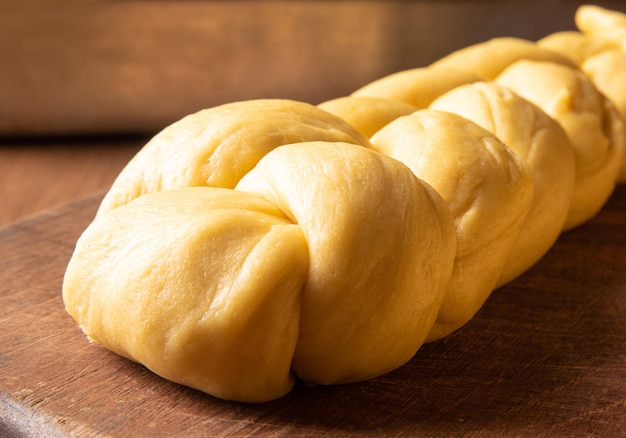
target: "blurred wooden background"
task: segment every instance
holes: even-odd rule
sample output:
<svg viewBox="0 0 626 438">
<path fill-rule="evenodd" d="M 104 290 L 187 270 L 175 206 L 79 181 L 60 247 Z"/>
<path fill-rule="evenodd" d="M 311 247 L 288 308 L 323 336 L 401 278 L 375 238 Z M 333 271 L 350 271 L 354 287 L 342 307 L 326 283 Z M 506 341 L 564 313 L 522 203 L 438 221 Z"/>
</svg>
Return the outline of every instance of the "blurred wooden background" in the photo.
<svg viewBox="0 0 626 438">
<path fill-rule="evenodd" d="M 565 0 L 477 0 L 288 1 L 236 0 L 224 1 L 0 0 L 0 136 L 35 136 L 114 133 L 152 133 L 190 112 L 230 101 L 266 97 L 290 98 L 316 103 L 347 94 L 370 81 L 396 71 L 427 64 L 456 49 L 496 36 L 517 36 L 534 40 L 554 31 L 574 28 L 574 10 L 585 1 Z M 626 11 L 626 1 L 602 1 L 595 4 Z"/>
</svg>

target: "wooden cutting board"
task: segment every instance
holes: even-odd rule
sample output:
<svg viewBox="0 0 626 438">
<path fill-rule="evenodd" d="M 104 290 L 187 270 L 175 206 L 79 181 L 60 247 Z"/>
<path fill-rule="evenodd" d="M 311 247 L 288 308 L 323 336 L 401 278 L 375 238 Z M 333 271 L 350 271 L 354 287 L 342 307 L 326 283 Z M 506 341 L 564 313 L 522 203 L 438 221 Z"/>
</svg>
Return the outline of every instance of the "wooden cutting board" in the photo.
<svg viewBox="0 0 626 438">
<path fill-rule="evenodd" d="M 47 436 L 169 436 L 262 435 L 283 436 L 306 435 L 515 436 L 626 436 L 626 186 L 621 186 L 595 220 L 562 235 L 551 251 L 525 275 L 494 293 L 476 317 L 467 326 L 443 340 L 425 345 L 409 363 L 388 375 L 362 383 L 340 386 L 311 388 L 298 385 L 289 395 L 273 402 L 255 405 L 226 402 L 164 380 L 140 366 L 89 343 L 71 318 L 65 313 L 60 292 L 63 273 L 77 237 L 92 219 L 101 197 L 93 196 L 0 230 L 0 436 L 15 434 Z"/>
</svg>

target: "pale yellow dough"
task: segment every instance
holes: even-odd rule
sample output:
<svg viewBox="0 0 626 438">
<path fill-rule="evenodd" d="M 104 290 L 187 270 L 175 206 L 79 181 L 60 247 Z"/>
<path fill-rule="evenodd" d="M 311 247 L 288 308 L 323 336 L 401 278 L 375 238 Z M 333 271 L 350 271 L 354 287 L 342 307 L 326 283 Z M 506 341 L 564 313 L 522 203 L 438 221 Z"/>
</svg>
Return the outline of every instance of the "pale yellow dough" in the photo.
<svg viewBox="0 0 626 438">
<path fill-rule="evenodd" d="M 66 308 L 90 339 L 121 355 L 141 363 L 157 374 L 175 382 L 196 388 L 224 399 L 258 402 L 280 397 L 290 390 L 294 381 L 290 369 L 300 321 L 301 292 L 306 281 L 309 260 L 306 242 L 300 228 L 292 223 L 275 205 L 244 193 L 225 189 L 198 187 L 147 194 L 119 208 L 100 214 L 79 239 L 64 278 L 63 297 Z"/>
<path fill-rule="evenodd" d="M 295 375 L 312 384 L 343 383 L 367 379 L 388 372 L 408 361 L 421 346 L 434 322 L 452 271 L 456 250 L 456 239 L 452 217 L 441 197 L 401 163 L 362 146 L 337 142 L 306 142 L 279 147 L 268 153 L 233 189 L 201 187 L 167 190 L 146 194 L 112 210 L 102 211 L 79 239 L 63 282 L 63 299 L 67 310 L 91 340 L 142 364 L 163 377 L 225 399 L 258 403 L 277 398 L 291 390 Z"/>
<path fill-rule="evenodd" d="M 624 145 L 624 130 L 623 123 L 615 108 L 607 98 L 601 94 L 588 77 L 581 70 L 550 62 L 543 62 L 523 60 L 510 65 L 495 81 L 507 87 L 538 106 L 549 115 L 559 122 L 567 134 L 573 148 L 575 160 L 575 182 L 572 201 L 564 229 L 571 229 L 585 222 L 597 214 L 614 190 L 622 160 Z"/>
<path fill-rule="evenodd" d="M 556 33 L 548 36 L 537 42 L 540 46 L 545 47 L 571 57 L 591 80 L 601 93 L 613 103 L 622 120 L 626 120 L 626 55 L 618 43 L 595 36 L 573 31 Z M 624 153 L 618 177 L 618 183 L 626 183 L 626 155 Z"/>
<path fill-rule="evenodd" d="M 101 203 L 98 213 L 118 207 L 141 195 L 156 191 L 197 186 L 232 188 L 267 153 L 277 147 L 287 144 L 308 141 L 339 141 L 364 145 L 369 141 L 353 127 L 343 120 L 311 104 L 289 100 L 275 99 L 261 99 L 224 104 L 189 115 L 167 127 L 146 144 L 121 172 Z"/>
<path fill-rule="evenodd" d="M 479 82 L 459 87 L 442 96 L 431 105 L 430 109 L 453 112 L 469 119 L 491 132 L 527 163 L 533 173 L 534 193 L 532 205 L 509 257 L 502 270 L 498 286 L 508 283 L 534 265 L 552 246 L 560 235 L 569 211 L 574 186 L 575 170 L 573 149 L 563 128 L 553 119 L 535 105 L 517 95 L 507 88 L 494 82 Z"/>
<path fill-rule="evenodd" d="M 262 159 L 256 167 L 241 180 L 236 189 L 259 195 L 277 205 L 301 227 L 308 243 L 310 266 L 302 301 L 300 328 L 293 364 L 294 372 L 305 382 L 323 384 L 344 383 L 372 378 L 398 367 L 410 359 L 424 341 L 434 322 L 451 274 L 456 251 L 456 239 L 451 215 L 441 197 L 400 162 L 366 148 L 354 145 L 318 142 L 314 144 L 301 143 L 277 148 Z"/>
<path fill-rule="evenodd" d="M 619 11 L 607 9 L 596 5 L 582 5 L 577 10 L 575 16 L 575 23 L 579 30 L 586 35 L 612 42 L 620 46 L 623 51 L 626 51 L 626 14 Z"/>
<path fill-rule="evenodd" d="M 580 32 L 576 31 L 562 31 L 548 35 L 537 41 L 537 45 L 542 48 L 553 51 L 571 59 L 579 67 L 584 61 L 597 54 L 607 50 L 611 50 L 618 47 L 615 43 L 599 38 L 591 37 Z"/>
<path fill-rule="evenodd" d="M 346 96 L 324 102 L 318 105 L 322 109 L 331 113 L 345 120 L 357 129 L 365 136 L 369 138 L 383 127 L 398 117 L 407 115 L 417 110 L 414 106 L 404 102 L 383 98 L 364 96 Z"/>
<path fill-rule="evenodd" d="M 626 121 L 626 54 L 620 50 L 607 50 L 588 58 L 581 66 L 581 68 L 597 87 L 613 104 L 623 122 Z M 617 183 L 626 183 L 626 152 L 622 152 L 622 158 L 617 179 Z M 626 129 L 623 130 L 625 137 L 626 135 Z"/>
<path fill-rule="evenodd" d="M 429 110 L 421 110 L 408 116 L 399 118 L 382 129 L 371 140 L 373 148 L 403 162 L 419 177 L 431 185 L 442 197 L 449 207 L 455 222 L 458 245 L 453 274 L 436 321 L 427 338 L 430 341 L 444 337 L 468 322 L 481 307 L 496 285 L 502 270 L 529 210 L 533 194 L 532 178 L 528 166 L 491 133 L 465 118 L 452 113 Z"/>
<path fill-rule="evenodd" d="M 574 67 L 575 63 L 568 58 L 560 54 L 540 47 L 534 42 L 518 38 L 506 37 L 498 37 L 457 50 L 430 65 L 436 68 L 445 68 L 466 71 L 477 75 L 486 80 L 493 80 L 507 67 L 513 63 L 522 59 L 557 63 Z"/>
<path fill-rule="evenodd" d="M 379 79 L 368 84 L 352 93 L 352 97 L 371 97 L 387 99 L 403 102 L 409 104 L 418 109 L 425 109 L 434 100 L 442 94 L 452 89 L 462 85 L 481 80 L 481 76 L 461 69 L 439 68 L 421 67 L 398 72 Z"/>
<path fill-rule="evenodd" d="M 279 398 L 291 390 L 297 377 L 310 385 L 340 384 L 370 379 L 398 368 L 412 358 L 423 343 L 443 338 L 471 320 L 494 290 L 524 272 L 546 253 L 561 232 L 583 223 L 600 211 L 618 181 L 626 181 L 625 132 L 626 102 L 626 15 L 594 6 L 579 7 L 575 20 L 580 32 L 559 32 L 536 43 L 518 38 L 497 38 L 458 50 L 431 65 L 395 73 L 371 83 L 346 96 L 316 105 L 284 99 L 261 99 L 230 103 L 190 114 L 157 134 L 123 169 L 104 198 L 93 221 L 78 240 L 62 282 L 64 307 L 91 341 L 143 365 L 160 376 L 223 399 L 257 403 Z"/>
</svg>

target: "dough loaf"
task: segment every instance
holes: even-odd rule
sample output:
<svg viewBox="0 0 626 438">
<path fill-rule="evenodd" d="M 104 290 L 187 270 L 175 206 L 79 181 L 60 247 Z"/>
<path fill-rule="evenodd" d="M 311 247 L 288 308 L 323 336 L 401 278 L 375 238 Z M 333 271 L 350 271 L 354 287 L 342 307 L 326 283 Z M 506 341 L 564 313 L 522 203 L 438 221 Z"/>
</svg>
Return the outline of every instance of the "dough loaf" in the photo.
<svg viewBox="0 0 626 438">
<path fill-rule="evenodd" d="M 618 183 L 626 181 L 624 118 L 626 114 L 626 15 L 594 6 L 582 6 L 575 17 L 579 32 L 556 33 L 536 42 L 513 38 L 497 38 L 456 51 L 430 65 L 392 74 L 320 105 L 281 99 L 263 99 L 230 103 L 191 114 L 158 133 L 124 168 L 104 198 L 93 221 L 79 239 L 62 281 L 64 306 L 90 340 L 143 365 L 162 377 L 230 401 L 261 402 L 284 396 L 299 378 L 310 385 L 355 382 L 385 374 L 409 361 L 424 342 L 439 340 L 466 325 L 493 291 L 516 278 L 541 259 L 562 232 L 587 222 L 600 210 Z"/>
</svg>

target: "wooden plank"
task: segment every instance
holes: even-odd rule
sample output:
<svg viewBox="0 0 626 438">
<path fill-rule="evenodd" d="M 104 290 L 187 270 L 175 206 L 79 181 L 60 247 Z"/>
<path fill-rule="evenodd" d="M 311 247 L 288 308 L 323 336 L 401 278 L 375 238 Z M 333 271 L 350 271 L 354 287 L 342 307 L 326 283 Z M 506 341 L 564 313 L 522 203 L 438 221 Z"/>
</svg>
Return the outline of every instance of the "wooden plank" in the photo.
<svg viewBox="0 0 626 438">
<path fill-rule="evenodd" d="M 271 436 L 373 434 L 504 436 L 623 436 L 626 432 L 626 204 L 626 186 L 620 186 L 597 218 L 561 236 L 551 251 L 523 277 L 495 292 L 469 325 L 441 341 L 425 345 L 408 364 L 384 376 L 359 384 L 311 388 L 298 385 L 287 397 L 268 403 L 253 405 L 222 401 L 161 379 L 140 366 L 89 343 L 64 310 L 60 294 L 62 276 L 76 239 L 92 218 L 101 196 L 90 197 L 0 230 L 0 433 L 55 436 L 114 436 L 267 435 Z"/>
<path fill-rule="evenodd" d="M 18 219 L 38 214 L 45 210 L 57 207 L 108 188 L 122 169 L 135 153 L 148 141 L 145 137 L 136 138 L 68 139 L 31 139 L 20 141 L 14 139 L 0 143 L 0 228 Z"/>
</svg>

